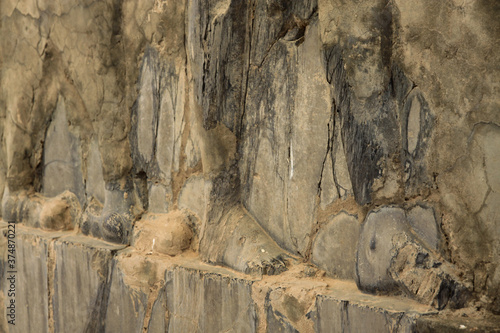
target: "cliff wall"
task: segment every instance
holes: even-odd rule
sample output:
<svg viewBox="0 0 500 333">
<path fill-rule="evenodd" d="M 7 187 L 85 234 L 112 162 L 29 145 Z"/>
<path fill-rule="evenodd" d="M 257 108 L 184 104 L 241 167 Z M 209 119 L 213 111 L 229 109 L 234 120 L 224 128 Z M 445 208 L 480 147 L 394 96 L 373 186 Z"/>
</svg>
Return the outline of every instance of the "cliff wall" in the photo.
<svg viewBox="0 0 500 333">
<path fill-rule="evenodd" d="M 3 326 L 26 333 L 41 325 L 43 331 L 192 331 L 274 331 L 279 327 L 288 331 L 326 331 L 328 326 L 356 332 L 376 321 L 381 331 L 422 329 L 436 324 L 422 316 L 464 308 L 471 318 L 500 314 L 500 42 L 499 4 L 494 0 L 466 1 L 216 0 L 202 1 L 122 0 L 86 1 L 4 0 L 0 1 L 0 179 L 5 257 L 2 263 L 3 298 L 8 302 L 8 226 L 16 224 L 17 287 L 22 296 L 18 301 L 18 320 L 36 306 L 39 311 L 24 318 L 24 328 Z M 358 329 L 348 313 L 368 319 Z M 78 317 L 72 317 L 71 309 L 80 309 Z M 236 315 L 239 327 L 229 325 Z"/>
</svg>

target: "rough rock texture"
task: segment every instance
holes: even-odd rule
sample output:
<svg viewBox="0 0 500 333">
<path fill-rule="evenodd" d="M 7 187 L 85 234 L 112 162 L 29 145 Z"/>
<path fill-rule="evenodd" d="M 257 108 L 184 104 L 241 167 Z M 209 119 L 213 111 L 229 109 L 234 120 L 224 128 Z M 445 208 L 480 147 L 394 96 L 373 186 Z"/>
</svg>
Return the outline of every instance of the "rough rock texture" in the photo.
<svg viewBox="0 0 500 333">
<path fill-rule="evenodd" d="M 276 332 L 282 330 L 290 332 L 361 331 L 368 325 L 378 332 L 389 332 L 405 327 L 410 333 L 419 317 L 436 314 L 432 310 L 414 301 L 395 297 L 380 297 L 361 293 L 353 282 L 336 280 L 324 276 L 311 266 L 298 266 L 279 276 L 253 277 L 225 268 L 205 264 L 192 252 L 173 257 L 157 254 L 149 254 L 134 249 L 64 232 L 47 232 L 18 227 L 19 267 L 39 267 L 23 272 L 24 278 L 18 281 L 17 287 L 23 296 L 18 299 L 17 326 L 8 326 L 8 332 L 117 332 Z M 28 255 L 22 250 L 39 250 L 38 256 Z M 336 318 L 350 318 L 350 324 L 335 322 Z M 37 304 L 34 314 L 30 312 L 33 304 Z"/>
<path fill-rule="evenodd" d="M 142 251 L 154 253 L 153 252 L 171 255 L 173 256 L 181 253 L 185 250 L 189 248 L 193 234 L 189 226 L 189 220 L 187 216 L 178 211 L 169 214 L 144 217 L 138 225 L 136 225 L 135 230 L 138 234 L 134 236 L 134 247 Z"/>
<path fill-rule="evenodd" d="M 101 331 L 106 325 L 106 314 L 110 292 L 111 277 L 112 269 L 111 260 L 114 253 L 123 246 L 103 244 L 99 241 L 82 239 L 74 236 L 68 236 L 53 243 L 53 256 L 47 266 L 52 272 L 48 283 L 51 288 L 52 308 L 53 331 L 62 331 L 94 332 Z M 65 297 L 71 293 L 77 293 L 72 297 Z"/>
<path fill-rule="evenodd" d="M 458 271 L 451 265 L 438 258 L 413 242 L 402 237 L 397 246 L 396 253 L 392 259 L 388 271 L 393 280 L 409 293 L 413 295 L 415 299 L 425 304 L 430 304 L 438 309 L 442 309 L 448 306 L 451 308 L 462 308 L 469 299 L 470 293 L 470 286 L 465 283 L 460 279 Z"/>
<path fill-rule="evenodd" d="M 393 311 L 385 302 L 376 307 L 351 301 L 363 292 L 404 296 L 445 311 L 465 306 L 474 318 L 500 313 L 500 60 L 500 6 L 496 1 L 280 0 L 140 0 L 4 0 L 0 2 L 0 175 L 1 215 L 3 220 L 30 227 L 18 234 L 19 283 L 30 286 L 18 299 L 20 319 L 40 303 L 36 319 L 40 330 L 113 331 L 135 330 L 214 331 L 338 331 L 433 329 L 452 319 L 420 321 L 403 307 Z M 330 277 L 352 280 L 344 296 L 317 295 L 323 278 L 312 265 L 316 265 Z M 284 286 L 288 276 L 307 275 L 300 290 Z M 372 303 L 381 298 L 366 294 Z"/>
<path fill-rule="evenodd" d="M 16 327 L 10 326 L 10 332 L 29 332 L 33 331 L 48 332 L 49 328 L 49 311 L 48 307 L 50 294 L 48 284 L 49 268 L 47 265 L 50 250 L 48 244 L 43 237 L 43 232 L 23 233 L 18 230 L 17 235 L 17 255 L 18 261 L 23 263 L 18 270 L 17 292 L 16 299 L 18 313 L 22 313 L 25 318 L 30 318 L 30 320 L 22 320 L 16 321 Z M 10 284 L 3 284 L 3 294 L 8 297 Z M 6 279 L 9 275 L 6 264 L 2 273 L 2 279 Z M 57 237 L 56 235 L 47 237 L 50 239 Z M 20 288 L 20 286 L 26 286 L 26 288 Z"/>
</svg>

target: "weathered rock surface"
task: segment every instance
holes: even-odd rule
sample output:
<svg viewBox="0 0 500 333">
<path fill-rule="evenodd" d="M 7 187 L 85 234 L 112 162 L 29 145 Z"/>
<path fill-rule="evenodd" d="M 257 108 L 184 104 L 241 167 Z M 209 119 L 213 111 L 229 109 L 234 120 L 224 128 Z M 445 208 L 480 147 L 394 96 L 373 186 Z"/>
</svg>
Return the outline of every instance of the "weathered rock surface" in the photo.
<svg viewBox="0 0 500 333">
<path fill-rule="evenodd" d="M 436 220 L 434 211 L 432 208 L 416 205 L 407 212 L 407 219 L 410 226 L 427 247 L 433 250 L 439 250 L 440 246 L 440 233 L 438 225 Z"/>
<path fill-rule="evenodd" d="M 145 252 L 158 253 L 165 254 L 173 256 L 179 254 L 190 247 L 191 241 L 193 237 L 193 233 L 189 226 L 189 221 L 188 216 L 179 211 L 173 211 L 169 214 L 155 215 L 148 216 L 142 219 L 139 225 L 137 225 L 134 231 L 138 234 L 134 238 L 134 247 Z"/>
<path fill-rule="evenodd" d="M 428 316 L 423 316 L 418 319 L 415 326 L 415 331 L 424 333 L 437 332 L 451 333 L 460 332 L 479 332 L 484 333 L 488 332 L 495 333 L 500 332 L 500 328 L 498 318 L 485 316 L 486 318 L 472 318 L 467 315 L 454 315 L 453 314 L 440 317 Z"/>
<path fill-rule="evenodd" d="M 462 280 L 459 276 L 458 270 L 450 264 L 437 257 L 431 252 L 426 250 L 412 242 L 405 239 L 399 239 L 400 244 L 398 244 L 396 249 L 397 252 L 391 260 L 389 274 L 398 285 L 409 294 L 419 301 L 425 304 L 430 304 L 440 310 L 446 307 L 455 308 L 463 308 L 470 299 L 471 290 L 470 285 Z"/>
<path fill-rule="evenodd" d="M 374 296 L 361 293 L 353 282 L 336 280 L 319 276 L 316 268 L 302 265 L 296 266 L 282 276 L 254 277 L 225 268 L 204 264 L 192 252 L 174 257 L 155 254 L 151 255 L 134 249 L 64 232 L 47 232 L 20 227 L 17 240 L 19 252 L 17 289 L 23 295 L 18 301 L 16 326 L 9 325 L 7 332 L 21 332 L 37 330 L 41 332 L 62 331 L 95 332 L 135 332 L 143 330 L 147 332 L 219 332 L 223 331 L 246 332 L 274 332 L 282 328 L 292 332 L 313 332 L 336 331 L 350 327 L 347 331 L 356 332 L 369 325 L 376 331 L 389 332 L 398 327 L 414 327 L 417 317 L 434 313 L 427 307 L 408 299 Z M 346 318 L 350 323 L 335 322 L 336 318 Z M 27 255 L 26 250 L 34 250 L 39 256 Z M 31 314 L 32 305 L 39 304 Z M 0 263 L 5 266 L 5 258 Z"/>
<path fill-rule="evenodd" d="M 9 332 L 29 332 L 34 331 L 45 332 L 49 332 L 49 300 L 50 296 L 48 282 L 49 269 L 48 264 L 50 247 L 46 239 L 54 239 L 61 235 L 48 235 L 42 232 L 26 233 L 21 230 L 17 229 L 16 238 L 16 248 L 15 255 L 17 263 L 15 271 L 15 294 L 16 307 L 15 326 L 9 325 Z M 6 280 L 8 277 L 13 275 L 11 269 L 8 269 L 7 251 L 5 251 L 6 255 L 3 261 L 2 280 Z M 11 297 L 6 298 L 9 294 L 10 283 L 4 283 L 2 289 L 5 299 L 10 301 Z"/>
<path fill-rule="evenodd" d="M 103 331 L 106 326 L 106 314 L 110 293 L 111 279 L 113 271 L 113 256 L 116 251 L 124 247 L 119 245 L 107 244 L 103 242 L 79 236 L 68 236 L 60 239 L 51 244 L 52 257 L 47 269 L 51 270 L 51 277 L 47 280 L 50 291 L 52 309 L 53 327 L 55 331 L 92 332 Z M 74 297 L 65 297 L 73 293 Z"/>
<path fill-rule="evenodd" d="M 356 269 L 358 286 L 363 290 L 382 293 L 399 290 L 425 304 L 432 305 L 440 310 L 448 306 L 452 308 L 463 308 L 470 299 L 472 289 L 470 283 L 461 277 L 457 267 L 448 262 L 440 255 L 437 244 L 435 219 L 430 208 L 426 210 L 420 206 L 415 206 L 407 212 L 403 209 L 392 207 L 383 207 L 378 210 L 370 212 L 362 226 L 357 252 Z M 416 217 L 415 212 L 421 212 Z"/>
<path fill-rule="evenodd" d="M 485 318 L 485 310 L 500 314 L 500 122 L 499 111 L 500 7 L 496 1 L 307 0 L 293 1 L 270 0 L 96 1 L 2 0 L 0 4 L 0 186 L 2 219 L 34 228 L 19 234 L 19 254 L 36 253 L 23 264 L 40 269 L 22 273 L 34 292 L 21 302 L 40 302 L 40 329 L 100 330 L 213 330 L 260 331 L 363 330 L 413 330 L 416 319 L 402 310 L 392 311 L 351 303 L 351 296 L 321 301 L 326 310 L 307 310 L 320 304 L 312 286 L 322 277 L 307 265 L 313 263 L 333 276 L 353 280 L 366 292 L 403 294 L 440 309 L 466 305 Z M 311 278 L 301 291 L 277 290 L 300 261 Z M 191 256 L 253 275 L 229 279 L 216 268 L 186 266 Z M 174 227 L 148 218 L 155 214 L 166 216 L 179 213 L 188 218 Z M 185 300 L 177 288 L 194 287 Z M 74 230 L 73 236 L 41 231 Z M 29 283 L 34 275 L 49 284 Z M 268 289 L 256 284 L 275 279 Z M 116 251 L 129 244 L 134 245 L 118 255 Z M 227 323 L 238 315 L 236 327 Z M 208 318 L 207 307 L 217 315 Z M 69 310 L 82 314 L 76 320 Z M 136 250 L 152 254 L 131 255 Z M 117 321 L 125 313 L 128 320 Z"/>
<path fill-rule="evenodd" d="M 393 242 L 394 238 L 401 234 L 409 234 L 410 231 L 406 222 L 405 213 L 403 209 L 392 207 L 385 207 L 378 211 L 372 212 L 368 215 L 362 227 L 357 253 L 357 277 L 360 287 L 369 291 L 391 291 L 398 288 L 395 282 L 389 275 L 389 269 L 393 255 L 392 251 L 395 246 Z"/>
<path fill-rule="evenodd" d="M 359 236 L 360 225 L 356 217 L 344 213 L 342 213 L 334 217 L 319 231 L 314 241 L 312 249 L 311 261 L 319 267 L 339 278 L 356 280 L 356 262 L 357 240 Z"/>
<path fill-rule="evenodd" d="M 74 134 L 70 133 L 64 100 L 61 96 L 58 100 L 57 106 L 52 116 L 52 120 L 47 130 L 45 141 L 46 149 L 44 150 L 43 163 L 43 182 L 42 186 L 44 195 L 51 197 L 58 195 L 67 190 L 77 195 L 80 202 L 84 203 L 84 185 L 82 171 L 82 145 L 78 138 Z"/>
<path fill-rule="evenodd" d="M 376 306 L 361 304 L 355 301 L 343 300 L 321 296 L 316 299 L 317 312 L 315 315 L 315 326 L 316 332 L 336 332 L 340 331 L 347 332 L 360 332 L 364 331 L 368 328 L 372 332 L 385 332 L 389 331 L 406 332 L 413 332 L 416 313 L 408 309 L 398 311 L 392 308 L 380 308 Z"/>
<path fill-rule="evenodd" d="M 303 255 L 307 252 L 315 222 L 314 217 L 316 200 L 322 180 L 324 165 L 330 153 L 333 128 L 331 105 L 328 83 L 324 79 L 324 70 L 321 57 L 321 45 L 318 32 L 318 19 L 312 3 L 297 4 L 289 8 L 277 9 L 259 2 L 256 8 L 256 15 L 251 37 L 252 49 L 249 60 L 248 83 L 245 110 L 243 141 L 244 155 L 241 162 L 244 201 L 247 208 L 278 243 L 289 251 Z M 253 45 L 263 45 L 259 49 Z"/>
</svg>

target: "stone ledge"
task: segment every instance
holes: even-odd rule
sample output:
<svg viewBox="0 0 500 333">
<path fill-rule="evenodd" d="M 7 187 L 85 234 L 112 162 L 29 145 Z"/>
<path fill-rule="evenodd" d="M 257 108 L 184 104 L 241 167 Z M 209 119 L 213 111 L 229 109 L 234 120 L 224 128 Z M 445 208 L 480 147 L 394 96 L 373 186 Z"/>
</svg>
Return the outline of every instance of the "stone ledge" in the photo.
<svg viewBox="0 0 500 333">
<path fill-rule="evenodd" d="M 449 333 L 475 332 L 480 333 L 496 333 L 500 332 L 500 320 L 499 316 L 488 316 L 480 318 L 476 317 L 471 317 L 454 314 L 443 314 L 439 316 L 420 317 L 416 322 L 415 330 L 420 333 L 428 333 L 432 332 Z"/>
<path fill-rule="evenodd" d="M 113 244 L 68 232 L 47 232 L 17 225 L 18 281 L 17 326 L 8 325 L 10 332 L 29 332 L 36 328 L 36 332 L 93 331 L 116 332 L 227 332 L 364 332 L 368 326 L 374 332 L 428 332 L 445 329 L 453 333 L 457 322 L 444 319 L 433 309 L 409 299 L 366 294 L 359 291 L 354 282 L 325 277 L 312 267 L 302 264 L 291 267 L 289 271 L 276 276 L 249 276 L 224 267 L 210 265 L 200 261 L 195 253 L 187 252 L 174 257 L 138 252 L 134 248 Z M 467 332 L 469 327 L 485 331 L 494 326 L 494 317 L 490 324 L 464 324 Z"/>
</svg>

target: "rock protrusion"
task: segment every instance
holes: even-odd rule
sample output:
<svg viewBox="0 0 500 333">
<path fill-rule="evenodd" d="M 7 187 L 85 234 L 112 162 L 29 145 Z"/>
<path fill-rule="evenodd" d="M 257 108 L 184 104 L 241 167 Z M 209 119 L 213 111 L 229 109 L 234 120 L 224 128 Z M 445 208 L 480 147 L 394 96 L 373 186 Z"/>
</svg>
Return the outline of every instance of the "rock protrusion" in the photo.
<svg viewBox="0 0 500 333">
<path fill-rule="evenodd" d="M 140 205 L 137 205 L 140 201 L 137 196 L 137 192 L 133 184 L 129 180 L 123 187 L 119 184 L 108 184 L 105 193 L 105 200 L 104 205 L 94 198 L 89 203 L 82 217 L 80 228 L 83 234 L 120 244 L 129 244 L 135 219 L 142 211 Z"/>
<path fill-rule="evenodd" d="M 390 277 L 397 283 L 399 287 L 422 303 L 431 305 L 441 311 L 444 307 L 454 308 L 461 308 L 465 306 L 471 295 L 470 286 L 462 281 L 459 275 L 459 271 L 451 264 L 439 258 L 434 254 L 415 242 L 406 238 L 396 246 L 396 252 L 391 261 L 389 272 Z"/>
<path fill-rule="evenodd" d="M 190 247 L 193 236 L 193 232 L 189 226 L 190 222 L 187 214 L 181 211 L 174 211 L 167 214 L 150 214 L 138 222 L 134 234 L 133 246 L 139 250 L 148 253 L 158 253 L 173 256 L 178 255 Z"/>
<path fill-rule="evenodd" d="M 368 292 L 381 293 L 391 293 L 404 292 L 409 296 L 421 302 L 435 307 L 440 310 L 446 307 L 455 308 L 460 308 L 465 306 L 471 295 L 471 286 L 463 279 L 454 265 L 446 261 L 438 252 L 439 236 L 432 209 L 415 206 L 407 213 L 404 209 L 397 207 L 383 207 L 369 213 L 362 227 L 358 245 L 357 260 L 357 282 L 360 289 Z"/>
<path fill-rule="evenodd" d="M 78 224 L 81 216 L 81 208 L 77 196 L 71 192 L 66 191 L 55 197 L 48 199 L 42 206 L 39 217 L 39 221 L 41 229 L 54 230 L 71 230 Z"/>
<path fill-rule="evenodd" d="M 19 222 L 31 227 L 35 227 L 47 230 L 72 230 L 79 222 L 81 215 L 81 209 L 79 201 L 76 195 L 70 191 L 66 191 L 52 198 L 47 198 L 37 193 L 29 193 L 22 191 L 12 194 L 7 190 L 2 201 L 3 220 L 11 222 Z"/>
</svg>

